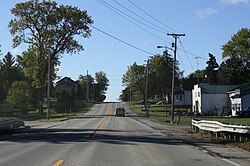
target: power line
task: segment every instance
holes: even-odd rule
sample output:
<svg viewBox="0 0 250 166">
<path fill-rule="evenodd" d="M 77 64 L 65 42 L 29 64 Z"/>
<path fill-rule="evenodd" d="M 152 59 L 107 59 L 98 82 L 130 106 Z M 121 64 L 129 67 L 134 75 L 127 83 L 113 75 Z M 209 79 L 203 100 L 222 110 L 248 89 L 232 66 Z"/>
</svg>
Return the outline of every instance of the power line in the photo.
<svg viewBox="0 0 250 166">
<path fill-rule="evenodd" d="M 164 41 L 166 40 L 152 33 L 139 25 L 130 20 L 126 17 L 121 14 L 114 9 L 102 2 L 97 0 L 97 1 L 106 7 L 120 16 L 125 19 L 129 22 L 131 23 L 137 27 L 148 33 L 153 36 L 163 41 Z"/>
<path fill-rule="evenodd" d="M 133 48 L 145 53 L 150 55 L 154 55 L 154 54 L 140 48 L 131 44 L 129 44 L 129 43 L 122 40 L 104 31 L 100 29 L 93 26 L 94 25 L 89 25 L 89 26 L 98 31 L 116 40 L 120 42 Z"/>
<path fill-rule="evenodd" d="M 180 39 L 179 41 L 182 47 L 182 49 L 183 49 L 186 56 L 193 70 L 195 70 L 194 67 L 193 67 L 191 62 L 187 54 L 187 52 L 186 52 L 182 43 Z"/>
<path fill-rule="evenodd" d="M 150 17 L 159 23 L 163 25 L 169 29 L 175 32 L 179 32 L 175 30 L 162 22 L 151 15 L 140 7 L 130 0 L 127 0 L 137 8 Z"/>
<path fill-rule="evenodd" d="M 148 23 L 154 26 L 155 27 L 156 27 L 162 30 L 167 32 L 167 30 L 157 25 L 156 25 L 153 23 L 147 20 L 141 16 L 137 14 L 123 5 L 115 0 L 113 0 L 113 1 L 126 10 L 138 17 Z"/>
<path fill-rule="evenodd" d="M 112 11 L 116 10 L 117 11 L 128 17 L 133 20 L 145 26 L 161 33 L 166 34 L 165 31 L 160 30 L 156 28 L 146 24 L 141 21 L 138 20 L 127 14 L 113 6 L 106 2 L 102 0 L 97 0 L 98 2 L 110 9 L 112 8 L 113 9 Z M 115 13 L 117 13 L 116 11 Z"/>
<path fill-rule="evenodd" d="M 117 14 L 131 23 L 144 31 L 157 38 L 165 42 L 165 39 L 162 38 L 158 36 L 153 33 L 152 33 L 139 25 L 128 19 L 129 18 L 137 22 L 138 22 L 143 25 L 154 30 L 165 34 L 165 32 L 166 30 L 160 27 L 155 25 L 151 22 L 145 19 L 129 9 L 115 0 L 112 0 L 120 6 L 132 13 L 138 17 L 149 23 L 154 26 L 150 26 L 136 19 L 120 10 L 106 2 L 102 0 L 96 0 L 100 3 L 109 9 Z M 173 30 L 173 31 L 177 32 L 177 31 L 164 24 L 164 23 L 160 21 L 151 15 L 149 14 L 144 10 L 130 0 L 127 0 L 131 3 L 146 14 L 169 29 Z M 180 50 L 184 52 L 186 53 L 184 54 L 189 54 L 195 57 L 199 56 L 195 54 L 185 50 L 186 49 L 178 48 Z M 154 28 L 155 27 L 158 27 L 159 29 Z M 167 43 L 171 44 L 170 42 Z M 162 31 L 163 29 L 164 31 Z"/>
</svg>

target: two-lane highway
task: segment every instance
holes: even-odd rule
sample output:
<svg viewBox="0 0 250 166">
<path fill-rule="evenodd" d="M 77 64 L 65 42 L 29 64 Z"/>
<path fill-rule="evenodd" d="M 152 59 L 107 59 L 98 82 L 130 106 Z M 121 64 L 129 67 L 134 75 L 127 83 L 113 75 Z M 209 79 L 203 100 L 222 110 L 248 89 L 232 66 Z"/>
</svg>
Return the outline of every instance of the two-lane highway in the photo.
<svg viewBox="0 0 250 166">
<path fill-rule="evenodd" d="M 115 117 L 113 111 L 116 107 L 121 106 L 121 103 L 104 103 L 96 105 L 87 113 L 81 117 L 63 122 L 56 126 L 44 129 L 38 128 L 32 129 L 27 132 L 6 136 L 0 136 L 0 165 L 22 165 L 29 166 L 72 165 L 76 166 L 80 165 L 87 166 L 126 166 L 130 165 L 141 166 L 152 166 L 190 165 L 195 166 L 206 165 L 217 166 L 226 165 L 237 165 L 237 163 L 225 161 L 220 158 L 212 156 L 190 145 L 185 143 L 181 140 L 170 137 L 128 116 L 124 117 Z"/>
</svg>

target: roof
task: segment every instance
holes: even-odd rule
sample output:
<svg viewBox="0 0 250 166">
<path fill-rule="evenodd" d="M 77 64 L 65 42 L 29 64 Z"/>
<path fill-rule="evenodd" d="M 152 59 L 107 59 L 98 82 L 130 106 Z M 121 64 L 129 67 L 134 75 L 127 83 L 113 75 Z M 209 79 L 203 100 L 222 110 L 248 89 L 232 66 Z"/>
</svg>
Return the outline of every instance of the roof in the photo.
<svg viewBox="0 0 250 166">
<path fill-rule="evenodd" d="M 243 96 L 247 94 L 250 94 L 250 82 L 248 82 L 237 86 L 233 89 L 230 89 L 232 90 L 227 93 L 231 93 L 231 94 L 232 97 L 236 97 Z"/>
<path fill-rule="evenodd" d="M 57 84 L 59 84 L 67 82 L 77 83 L 77 82 L 73 80 L 69 77 L 65 77 L 61 79 L 62 80 L 57 81 Z"/>
<path fill-rule="evenodd" d="M 194 85 L 198 83 L 198 79 L 202 80 L 204 78 L 190 78 L 186 80 L 185 80 L 182 85 L 184 91 L 185 90 L 192 90 Z"/>
<path fill-rule="evenodd" d="M 225 94 L 229 92 L 231 90 L 238 86 L 239 85 L 216 85 L 204 84 L 200 84 L 200 85 L 202 92 L 202 93 L 215 94 Z"/>
</svg>

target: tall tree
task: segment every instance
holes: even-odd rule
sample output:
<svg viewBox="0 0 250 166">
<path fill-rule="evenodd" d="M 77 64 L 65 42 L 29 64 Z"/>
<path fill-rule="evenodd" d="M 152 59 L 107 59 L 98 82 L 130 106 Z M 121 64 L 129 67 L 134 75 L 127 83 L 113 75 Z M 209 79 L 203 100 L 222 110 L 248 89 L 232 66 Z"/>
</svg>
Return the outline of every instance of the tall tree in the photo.
<svg viewBox="0 0 250 166">
<path fill-rule="evenodd" d="M 209 60 L 206 62 L 208 65 L 205 70 L 205 77 L 207 77 L 207 82 L 211 84 L 217 84 L 218 80 L 217 73 L 218 70 L 217 70 L 219 66 L 214 55 L 210 53 L 209 54 Z"/>
<path fill-rule="evenodd" d="M 15 59 L 9 51 L 3 58 L 2 63 L 0 63 L 0 82 L 2 90 L 1 89 L 2 93 L 0 95 L 0 100 L 2 101 L 4 100 L 11 85 L 14 81 L 20 80 L 24 79 L 24 78 L 22 70 L 18 64 L 16 63 Z"/>
<path fill-rule="evenodd" d="M 95 89 L 97 93 L 97 95 L 95 95 L 95 97 L 97 100 L 98 101 L 103 101 L 107 98 L 106 97 L 105 95 L 109 85 L 109 81 L 106 75 L 107 74 L 102 71 L 95 73 L 95 79 L 97 83 L 96 84 Z"/>
<path fill-rule="evenodd" d="M 235 85 L 244 83 L 250 81 L 250 71 L 248 67 L 248 70 L 242 61 L 238 56 L 233 56 L 229 58 L 222 62 L 219 68 L 218 73 L 219 83 L 224 84 L 231 84 Z"/>
<path fill-rule="evenodd" d="M 13 105 L 16 110 L 22 114 L 24 114 L 28 113 L 30 104 L 31 104 L 32 98 L 32 94 L 30 86 L 28 82 L 24 81 L 14 81 L 11 86 L 8 92 L 7 98 L 7 102 Z"/>
<path fill-rule="evenodd" d="M 220 82 L 225 82 L 229 84 L 239 84 L 250 81 L 250 29 L 246 28 L 242 28 L 235 34 L 234 34 L 228 42 L 222 46 L 222 57 L 226 59 L 225 60 L 221 65 L 219 72 L 220 76 Z"/>
<path fill-rule="evenodd" d="M 42 89 L 48 84 L 47 80 L 48 62 L 50 58 L 51 75 L 55 77 L 55 68 L 59 63 L 60 56 L 65 53 L 76 53 L 83 50 L 83 46 L 74 38 L 76 35 L 85 38 L 90 36 L 91 31 L 89 27 L 93 22 L 90 16 L 89 17 L 86 10 L 80 10 L 79 8 L 67 5 L 59 5 L 54 1 L 47 1 L 32 0 L 16 4 L 14 8 L 11 9 L 11 13 L 15 16 L 9 23 L 10 33 L 14 36 L 13 41 L 13 47 L 17 47 L 22 43 L 28 44 L 28 48 L 22 55 L 20 62 L 23 66 L 26 75 L 31 80 L 34 87 Z M 41 95 L 39 99 L 43 99 Z"/>
<path fill-rule="evenodd" d="M 163 55 L 156 55 L 152 57 L 151 58 L 149 62 L 149 96 L 153 97 L 154 95 L 158 95 L 163 93 L 169 95 L 171 91 L 172 84 L 173 68 L 173 59 L 170 55 L 165 52 L 164 53 Z M 175 86 L 177 87 L 180 83 L 180 79 L 182 78 L 183 72 L 180 71 L 178 65 L 179 65 L 178 61 L 176 61 L 174 74 L 175 78 Z"/>
<path fill-rule="evenodd" d="M 56 111 L 59 112 L 63 113 L 64 112 L 69 113 L 69 111 L 68 110 L 73 108 L 74 106 L 74 100 L 75 98 L 74 93 L 72 89 L 72 88 L 65 86 L 57 86 L 55 89 L 55 97 L 57 98 L 56 107 Z"/>
<path fill-rule="evenodd" d="M 128 100 L 132 99 L 133 100 L 140 100 L 144 98 L 145 92 L 145 66 L 141 65 L 137 65 L 135 62 L 134 64 L 128 67 L 128 69 L 124 75 L 123 73 L 122 82 L 125 87 L 126 85 L 127 90 L 125 90 L 121 93 L 129 93 L 121 95 L 124 96 L 121 98 Z M 130 98 L 126 98 L 127 94 L 129 97 Z M 134 95 L 138 94 L 137 95 L 137 96 Z"/>
<path fill-rule="evenodd" d="M 80 85 L 81 89 L 80 95 L 83 100 L 87 100 L 87 93 L 90 93 L 88 94 L 90 98 L 92 96 L 94 96 L 93 91 L 94 82 L 94 78 L 89 74 L 87 75 L 80 75 L 78 81 Z M 88 91 L 87 89 L 88 87 Z"/>
</svg>

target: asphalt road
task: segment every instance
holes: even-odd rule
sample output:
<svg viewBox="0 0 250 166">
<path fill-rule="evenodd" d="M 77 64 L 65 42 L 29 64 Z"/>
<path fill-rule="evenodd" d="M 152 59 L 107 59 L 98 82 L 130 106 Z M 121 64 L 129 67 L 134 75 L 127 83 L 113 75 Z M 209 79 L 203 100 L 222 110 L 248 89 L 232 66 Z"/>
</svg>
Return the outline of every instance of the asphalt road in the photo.
<svg viewBox="0 0 250 166">
<path fill-rule="evenodd" d="M 43 125 L 38 125 L 24 132 L 11 135 L 0 136 L 0 166 L 6 166 L 24 165 L 27 166 L 47 166 L 58 165 L 68 166 L 72 165 L 77 166 L 170 166 L 175 165 L 182 166 L 199 166 L 203 165 L 216 166 L 233 165 L 237 166 L 242 165 L 248 165 L 248 162 L 238 163 L 229 159 L 210 154 L 186 142 L 178 137 L 165 133 L 160 129 L 156 129 L 148 125 L 137 120 L 137 116 L 133 115 L 122 117 L 113 117 L 113 110 L 121 103 L 102 103 L 94 106 L 88 113 L 81 117 L 63 122 L 52 124 Z"/>
</svg>

